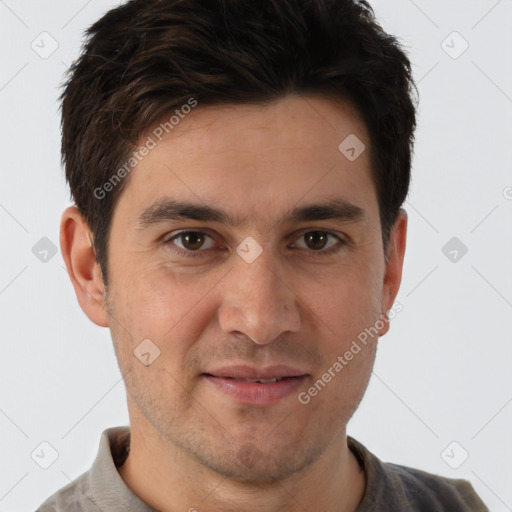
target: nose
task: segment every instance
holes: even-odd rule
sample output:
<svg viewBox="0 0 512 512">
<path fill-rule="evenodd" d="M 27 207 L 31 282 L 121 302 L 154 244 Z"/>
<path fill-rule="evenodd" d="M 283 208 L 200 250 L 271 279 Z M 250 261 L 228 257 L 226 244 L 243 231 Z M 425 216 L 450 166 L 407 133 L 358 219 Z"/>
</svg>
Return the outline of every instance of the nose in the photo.
<svg viewBox="0 0 512 512">
<path fill-rule="evenodd" d="M 252 263 L 248 263 L 234 254 L 236 260 L 232 269 L 228 274 L 223 284 L 223 296 L 218 315 L 220 327 L 227 334 L 242 333 L 259 345 L 269 344 L 285 332 L 296 332 L 300 326 L 300 315 L 298 298 L 292 290 L 287 273 L 280 267 L 264 252 Z"/>
</svg>

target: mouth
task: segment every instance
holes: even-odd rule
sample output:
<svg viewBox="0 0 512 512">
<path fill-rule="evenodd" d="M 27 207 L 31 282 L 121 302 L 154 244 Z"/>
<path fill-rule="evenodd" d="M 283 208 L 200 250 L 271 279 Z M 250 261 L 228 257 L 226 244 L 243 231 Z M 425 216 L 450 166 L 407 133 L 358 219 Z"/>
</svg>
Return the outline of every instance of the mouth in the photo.
<svg viewBox="0 0 512 512">
<path fill-rule="evenodd" d="M 293 368 L 281 366 L 276 366 L 261 370 L 245 366 L 238 366 L 216 370 L 209 373 L 203 373 L 202 377 L 213 386 L 214 391 L 235 400 L 240 403 L 248 405 L 268 405 L 275 404 L 296 391 L 304 384 L 309 375 Z"/>
<path fill-rule="evenodd" d="M 252 379 L 246 378 L 222 377 L 206 373 L 205 376 L 209 377 L 218 378 L 235 381 L 236 382 L 250 382 L 267 384 L 269 383 L 280 382 L 284 380 L 295 379 L 302 377 L 306 375 L 294 376 L 284 377 L 262 378 L 256 378 Z"/>
</svg>

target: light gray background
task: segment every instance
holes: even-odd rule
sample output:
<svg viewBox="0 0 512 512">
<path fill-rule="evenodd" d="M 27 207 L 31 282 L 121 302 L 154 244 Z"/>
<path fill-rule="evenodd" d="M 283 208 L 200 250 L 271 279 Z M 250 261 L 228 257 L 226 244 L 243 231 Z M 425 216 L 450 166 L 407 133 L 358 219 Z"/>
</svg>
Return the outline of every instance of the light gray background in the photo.
<svg viewBox="0 0 512 512">
<path fill-rule="evenodd" d="M 374 375 L 364 401 L 349 426 L 349 432 L 383 459 L 452 477 L 469 479 L 492 511 L 512 511 L 512 380 L 511 373 L 512 339 L 510 323 L 512 316 L 512 71 L 512 1 L 381 0 L 372 2 L 384 29 L 400 37 L 410 54 L 420 92 L 419 122 L 411 193 L 405 206 L 410 218 L 403 280 L 398 299 L 404 308 L 393 321 L 390 333 L 382 337 Z M 59 143 L 58 86 L 67 67 L 77 55 L 84 29 L 118 2 L 103 0 L 0 0 L 0 73 L 1 151 L 0 224 L 1 228 L 0 307 L 1 330 L 0 385 L 0 510 L 15 512 L 33 510 L 47 497 L 91 466 L 103 428 L 128 423 L 124 389 L 107 330 L 94 326 L 80 310 L 59 253 L 42 263 L 31 249 L 45 236 L 58 247 L 58 228 L 61 212 L 70 202 L 60 166 Z M 43 440 L 53 445 L 60 457 L 47 469 L 42 469 L 31 457 L 32 451 L 50 457 L 50 450 L 38 447 Z M 453 263 L 441 249 L 454 236 L 469 249 Z M 52 50 L 53 38 L 59 46 L 47 59 L 40 56 L 31 45 L 44 55 Z M 470 457 L 457 468 L 463 459 L 467 450 Z"/>
</svg>

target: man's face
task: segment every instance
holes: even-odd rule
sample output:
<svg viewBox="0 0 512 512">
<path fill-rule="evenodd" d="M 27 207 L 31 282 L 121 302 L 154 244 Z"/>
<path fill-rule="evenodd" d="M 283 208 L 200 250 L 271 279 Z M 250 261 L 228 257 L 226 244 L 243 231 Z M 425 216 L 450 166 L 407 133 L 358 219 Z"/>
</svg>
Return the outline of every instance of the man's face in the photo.
<svg viewBox="0 0 512 512">
<path fill-rule="evenodd" d="M 258 480 L 283 478 L 315 461 L 336 438 L 344 437 L 345 427 L 366 389 L 374 360 L 377 337 L 371 339 L 338 371 L 331 370 L 331 380 L 307 401 L 304 394 L 342 357 L 365 328 L 371 328 L 392 303 L 394 296 L 385 286 L 385 268 L 376 192 L 370 173 L 368 132 L 352 107 L 316 97 L 291 96 L 266 106 L 197 107 L 136 166 L 116 206 L 110 234 L 108 304 L 109 322 L 120 367 L 125 377 L 131 419 L 166 446 L 180 448 L 199 463 L 223 475 Z M 224 211 L 229 220 L 183 217 L 164 212 L 168 200 Z M 352 162 L 337 147 L 352 133 L 368 148 Z M 160 355 L 146 367 L 133 353 L 145 339 L 160 349 Z M 322 214 L 321 208 L 335 204 L 351 203 L 362 211 L 342 207 L 341 215 Z M 248 377 L 289 377 L 280 382 L 257 383 Z M 155 354 L 150 348 L 142 358 L 151 361 Z"/>
</svg>

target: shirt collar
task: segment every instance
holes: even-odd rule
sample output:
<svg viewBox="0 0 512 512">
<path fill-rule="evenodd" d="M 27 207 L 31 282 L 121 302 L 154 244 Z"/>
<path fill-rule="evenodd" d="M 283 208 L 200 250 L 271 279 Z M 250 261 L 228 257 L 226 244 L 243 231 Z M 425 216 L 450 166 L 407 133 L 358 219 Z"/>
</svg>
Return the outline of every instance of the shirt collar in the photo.
<svg viewBox="0 0 512 512">
<path fill-rule="evenodd" d="M 98 453 L 90 471 L 90 476 L 92 500 L 101 512 L 116 512 L 120 510 L 130 510 L 130 512 L 157 512 L 138 497 L 133 492 L 126 484 L 117 471 L 117 467 L 123 464 L 129 451 L 130 429 L 127 425 L 105 429 L 101 435 Z"/>
</svg>

